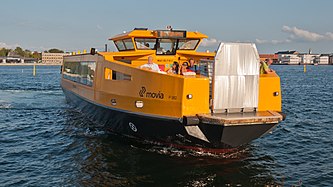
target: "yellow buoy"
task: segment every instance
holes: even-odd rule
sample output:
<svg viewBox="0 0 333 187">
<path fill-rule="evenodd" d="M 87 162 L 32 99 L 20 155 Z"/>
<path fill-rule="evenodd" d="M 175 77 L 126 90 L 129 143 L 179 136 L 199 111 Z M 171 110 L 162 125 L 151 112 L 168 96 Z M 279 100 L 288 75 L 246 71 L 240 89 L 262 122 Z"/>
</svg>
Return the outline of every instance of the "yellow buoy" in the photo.
<svg viewBox="0 0 333 187">
<path fill-rule="evenodd" d="M 306 71 L 306 65 L 304 63 L 304 74 Z"/>
<path fill-rule="evenodd" d="M 36 65 L 34 63 L 33 68 L 33 76 L 36 76 Z"/>
</svg>

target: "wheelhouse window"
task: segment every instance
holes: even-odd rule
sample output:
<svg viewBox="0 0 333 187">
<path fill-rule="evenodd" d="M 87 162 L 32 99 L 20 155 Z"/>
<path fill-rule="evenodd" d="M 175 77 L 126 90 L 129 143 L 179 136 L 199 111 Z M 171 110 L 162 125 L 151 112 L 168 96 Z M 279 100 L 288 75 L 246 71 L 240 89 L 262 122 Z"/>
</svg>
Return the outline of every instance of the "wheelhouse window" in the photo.
<svg viewBox="0 0 333 187">
<path fill-rule="evenodd" d="M 135 38 L 135 43 L 138 50 L 154 50 L 155 45 L 156 43 L 156 39 L 154 38 Z"/>
<path fill-rule="evenodd" d="M 183 50 L 194 50 L 198 44 L 199 43 L 199 39 L 180 39 L 178 44 L 178 48 L 176 49 Z"/>
<path fill-rule="evenodd" d="M 132 41 L 132 39 L 127 39 L 123 40 L 123 41 L 126 48 L 126 50 L 134 50 L 134 45 Z"/>
<path fill-rule="evenodd" d="M 85 62 L 64 62 L 64 65 L 63 78 L 86 85 L 91 86 L 93 85 L 94 78 L 94 74 L 96 67 L 96 66 L 95 62 L 91 62 L 87 61 Z"/>
<path fill-rule="evenodd" d="M 122 40 L 117 40 L 119 41 L 114 41 L 115 44 L 118 50 L 118 51 L 122 51 L 126 50 L 125 45 Z"/>
<path fill-rule="evenodd" d="M 131 38 L 120 40 L 114 41 L 115 44 L 119 51 L 134 50 L 136 45 L 136 50 L 156 50 L 156 54 L 159 55 L 175 55 L 177 50 L 195 50 L 197 47 L 200 41 L 200 39 L 186 39 L 186 32 L 184 31 L 158 31 L 157 34 L 157 38 L 134 38 L 134 43 Z"/>
<path fill-rule="evenodd" d="M 158 39 L 156 45 L 156 54 L 159 55 L 174 55 L 176 53 L 176 49 L 177 39 Z"/>
<path fill-rule="evenodd" d="M 115 44 L 118 50 L 119 51 L 134 50 L 134 45 L 132 41 L 132 39 L 123 39 L 125 40 L 120 40 L 114 41 Z"/>
</svg>

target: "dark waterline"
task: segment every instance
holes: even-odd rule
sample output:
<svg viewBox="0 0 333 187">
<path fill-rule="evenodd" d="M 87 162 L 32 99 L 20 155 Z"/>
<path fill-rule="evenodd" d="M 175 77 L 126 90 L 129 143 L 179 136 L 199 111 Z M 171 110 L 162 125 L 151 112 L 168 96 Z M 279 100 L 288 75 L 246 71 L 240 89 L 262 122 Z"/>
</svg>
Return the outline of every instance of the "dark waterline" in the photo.
<svg viewBox="0 0 333 187">
<path fill-rule="evenodd" d="M 122 138 L 110 134 L 97 124 L 91 122 L 80 113 L 66 103 L 65 98 L 59 85 L 60 81 L 59 67 L 37 67 L 37 77 L 32 77 L 32 67 L 0 67 L 0 186 L 157 186 L 223 186 L 227 185 L 256 186 L 262 186 L 272 184 L 288 186 L 302 184 L 306 186 L 329 186 L 333 184 L 333 111 L 333 66 L 307 66 L 307 73 L 303 73 L 303 66 L 273 66 L 281 77 L 283 94 L 283 109 L 287 115 L 287 120 L 281 123 L 273 132 L 241 148 L 237 152 L 219 156 L 195 154 L 169 148 L 153 146 L 138 146 Z"/>
</svg>

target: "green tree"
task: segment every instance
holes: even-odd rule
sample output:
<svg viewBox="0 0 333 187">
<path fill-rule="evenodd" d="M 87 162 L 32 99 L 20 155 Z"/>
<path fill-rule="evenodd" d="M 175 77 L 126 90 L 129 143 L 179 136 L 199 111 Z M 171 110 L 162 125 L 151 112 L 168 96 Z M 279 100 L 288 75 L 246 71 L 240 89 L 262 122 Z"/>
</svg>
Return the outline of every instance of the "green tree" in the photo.
<svg viewBox="0 0 333 187">
<path fill-rule="evenodd" d="M 8 54 L 11 50 L 12 49 L 1 48 L 0 51 L 0 56 L 7 56 Z"/>
<path fill-rule="evenodd" d="M 34 51 L 32 55 L 32 59 L 33 58 L 40 60 L 41 58 L 41 53 L 39 53 L 36 51 Z"/>
<path fill-rule="evenodd" d="M 50 53 L 63 53 L 65 52 L 59 49 L 54 48 L 47 51 Z"/>
<path fill-rule="evenodd" d="M 31 58 L 32 58 L 33 55 L 31 51 L 26 49 L 25 51 L 24 49 L 24 57 Z"/>
<path fill-rule="evenodd" d="M 21 47 L 16 47 L 14 51 L 16 54 L 22 57 L 26 56 L 25 55 L 25 53 Z"/>
</svg>

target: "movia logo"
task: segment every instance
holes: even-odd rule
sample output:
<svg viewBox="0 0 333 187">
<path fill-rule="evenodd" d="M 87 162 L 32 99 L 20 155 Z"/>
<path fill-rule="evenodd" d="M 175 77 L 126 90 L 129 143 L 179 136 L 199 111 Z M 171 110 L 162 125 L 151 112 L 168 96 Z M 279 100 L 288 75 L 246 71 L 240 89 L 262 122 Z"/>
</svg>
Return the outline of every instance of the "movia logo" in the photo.
<svg viewBox="0 0 333 187">
<path fill-rule="evenodd" d="M 146 90 L 145 86 L 144 88 L 143 86 L 139 92 L 140 97 L 144 97 Z"/>
<path fill-rule="evenodd" d="M 160 99 L 164 99 L 164 95 L 163 93 L 159 91 L 158 92 L 154 92 L 146 91 L 148 90 L 144 87 L 141 87 L 141 91 L 140 89 L 139 94 L 140 97 L 153 98 Z"/>
</svg>

